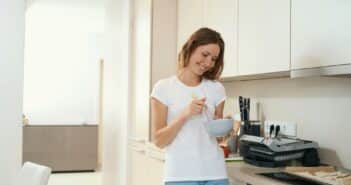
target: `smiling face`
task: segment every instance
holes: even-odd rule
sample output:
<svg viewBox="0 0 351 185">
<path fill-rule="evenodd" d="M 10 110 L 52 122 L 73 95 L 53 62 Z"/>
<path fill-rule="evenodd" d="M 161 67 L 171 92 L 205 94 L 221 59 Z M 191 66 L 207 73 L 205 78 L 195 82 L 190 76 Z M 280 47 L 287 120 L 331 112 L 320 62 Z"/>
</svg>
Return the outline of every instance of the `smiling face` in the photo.
<svg viewBox="0 0 351 185">
<path fill-rule="evenodd" d="M 217 32 L 209 28 L 200 28 L 192 34 L 182 47 L 178 55 L 177 71 L 185 70 L 201 78 L 204 78 L 210 80 L 218 80 L 222 72 L 224 65 L 224 51 L 225 45 L 221 35 Z"/>
<path fill-rule="evenodd" d="M 220 47 L 216 44 L 205 44 L 207 45 L 202 45 L 196 48 L 189 58 L 189 62 L 187 66 L 185 66 L 185 69 L 188 70 L 194 74 L 201 77 L 206 72 L 210 70 L 214 67 L 219 55 L 220 51 Z"/>
</svg>

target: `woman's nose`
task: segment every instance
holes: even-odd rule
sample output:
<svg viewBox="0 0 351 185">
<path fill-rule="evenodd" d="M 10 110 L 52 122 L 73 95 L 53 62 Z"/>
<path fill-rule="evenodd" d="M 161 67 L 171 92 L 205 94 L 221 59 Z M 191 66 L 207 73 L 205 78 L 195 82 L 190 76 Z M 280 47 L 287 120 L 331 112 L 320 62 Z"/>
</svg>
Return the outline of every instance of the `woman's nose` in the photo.
<svg viewBox="0 0 351 185">
<path fill-rule="evenodd" d="M 206 57 L 205 62 L 206 67 L 207 66 L 211 66 L 212 60 L 212 58 L 210 57 Z"/>
</svg>

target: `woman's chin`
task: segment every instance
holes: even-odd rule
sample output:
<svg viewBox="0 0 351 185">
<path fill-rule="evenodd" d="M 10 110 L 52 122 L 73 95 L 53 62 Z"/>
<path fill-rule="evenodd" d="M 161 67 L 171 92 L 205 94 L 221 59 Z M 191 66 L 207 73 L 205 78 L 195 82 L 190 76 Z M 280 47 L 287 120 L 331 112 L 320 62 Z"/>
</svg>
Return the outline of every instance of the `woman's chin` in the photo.
<svg viewBox="0 0 351 185">
<path fill-rule="evenodd" d="M 199 70 L 198 72 L 197 70 L 197 75 L 198 75 L 202 76 L 206 71 Z"/>
<path fill-rule="evenodd" d="M 199 76 L 203 76 L 203 74 L 207 71 L 199 70 L 201 69 L 197 70 L 193 70 L 193 73 Z"/>
<path fill-rule="evenodd" d="M 199 72 L 195 74 L 199 75 L 197 76 L 203 76 L 204 72 Z"/>
</svg>

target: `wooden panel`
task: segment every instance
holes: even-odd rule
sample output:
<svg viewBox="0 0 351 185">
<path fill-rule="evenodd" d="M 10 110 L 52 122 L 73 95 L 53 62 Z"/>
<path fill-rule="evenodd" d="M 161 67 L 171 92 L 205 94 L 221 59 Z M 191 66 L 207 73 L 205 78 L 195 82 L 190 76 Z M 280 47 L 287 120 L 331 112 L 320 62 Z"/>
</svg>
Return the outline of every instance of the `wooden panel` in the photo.
<svg viewBox="0 0 351 185">
<path fill-rule="evenodd" d="M 153 0 L 153 4 L 152 31 L 152 59 L 151 66 L 152 64 L 151 76 L 151 87 L 159 80 L 170 76 L 176 74 L 177 48 L 177 9 L 175 8 L 177 5 L 177 1 L 173 0 Z"/>
<path fill-rule="evenodd" d="M 65 171 L 94 170 L 97 166 L 97 126 L 25 126 L 23 130 L 23 162 L 30 161 L 45 165 L 51 167 L 55 171 Z"/>
</svg>

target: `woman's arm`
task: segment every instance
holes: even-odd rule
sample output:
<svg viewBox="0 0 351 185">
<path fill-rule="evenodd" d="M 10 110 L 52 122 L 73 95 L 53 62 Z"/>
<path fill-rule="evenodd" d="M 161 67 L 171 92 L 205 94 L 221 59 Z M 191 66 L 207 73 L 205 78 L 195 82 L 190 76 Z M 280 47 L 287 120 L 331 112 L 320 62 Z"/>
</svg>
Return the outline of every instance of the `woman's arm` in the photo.
<svg viewBox="0 0 351 185">
<path fill-rule="evenodd" d="M 193 100 L 187 108 L 175 119 L 171 123 L 167 124 L 167 112 L 168 110 L 166 106 L 156 99 L 152 97 L 151 102 L 151 110 L 152 130 L 153 142 L 158 148 L 163 148 L 172 142 L 177 135 L 180 130 L 185 123 L 187 119 L 193 115 L 199 114 L 202 110 L 202 109 L 205 104 L 205 99 Z"/>
<path fill-rule="evenodd" d="M 153 142 L 157 147 L 162 148 L 163 148 L 173 141 L 179 131 L 184 124 L 186 120 L 186 117 L 181 115 L 177 119 L 173 121 L 173 124 L 169 124 L 167 127 L 167 107 L 156 99 L 152 98 L 151 101 L 151 110 L 152 130 Z"/>
<path fill-rule="evenodd" d="M 223 117 L 223 113 L 225 101 L 222 101 L 221 103 L 216 106 L 215 110 L 215 114 L 214 118 L 217 119 L 222 119 Z"/>
</svg>

